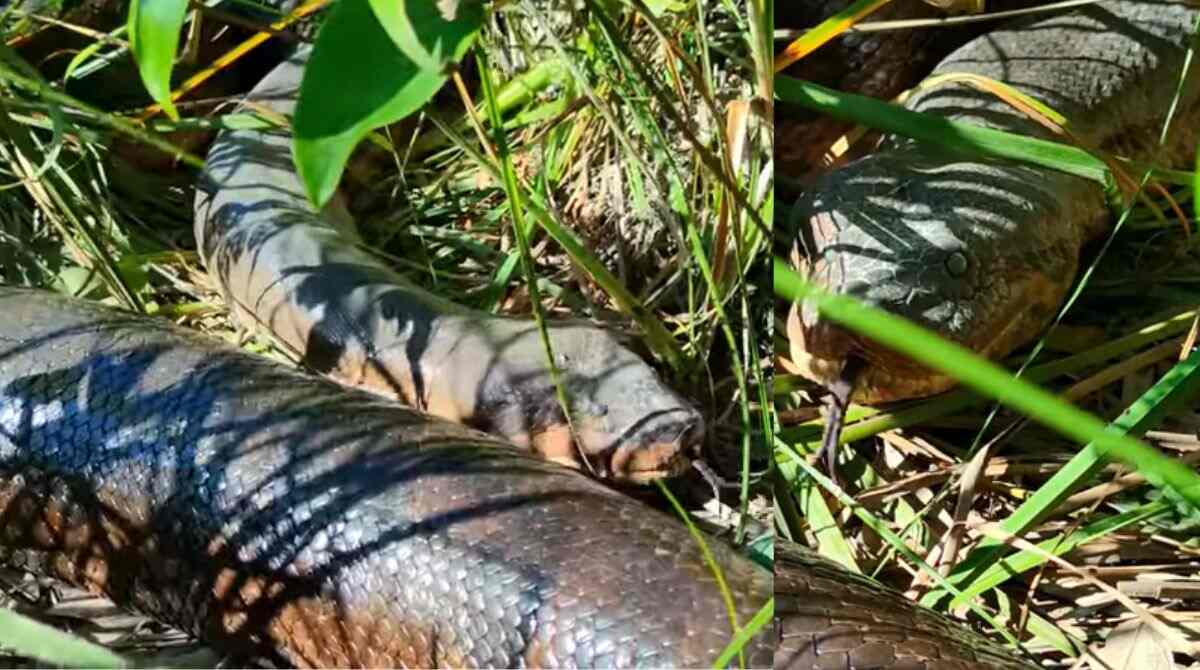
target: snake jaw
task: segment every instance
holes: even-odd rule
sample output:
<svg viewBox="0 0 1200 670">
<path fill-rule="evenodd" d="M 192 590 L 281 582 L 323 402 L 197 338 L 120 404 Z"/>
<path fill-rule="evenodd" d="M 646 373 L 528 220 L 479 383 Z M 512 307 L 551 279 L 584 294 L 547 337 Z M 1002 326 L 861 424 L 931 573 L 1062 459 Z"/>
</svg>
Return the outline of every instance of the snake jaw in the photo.
<svg viewBox="0 0 1200 670">
<path fill-rule="evenodd" d="M 513 441 L 530 448 L 544 458 L 612 481 L 642 484 L 679 475 L 688 469 L 693 458 L 697 457 L 705 433 L 703 417 L 681 400 L 679 405 L 653 411 L 634 423 L 626 431 L 615 431 L 604 407 L 599 408 L 586 397 L 572 397 L 572 422 L 566 421 L 556 398 L 549 390 L 546 404 L 539 414 L 542 418 L 537 424 L 515 432 L 508 437 Z"/>
<path fill-rule="evenodd" d="M 576 417 L 572 425 L 562 421 L 537 427 L 530 432 L 520 431 L 508 436 L 509 441 L 529 448 L 544 459 L 620 483 L 648 484 L 656 480 L 680 475 L 690 467 L 692 459 L 698 455 L 704 434 L 703 421 L 698 412 L 681 408 L 663 420 L 652 421 L 650 425 L 628 436 L 617 436 L 604 430 L 595 417 Z"/>
<path fill-rule="evenodd" d="M 897 401 L 934 395 L 951 389 L 958 383 L 957 379 L 915 362 L 905 356 L 820 318 L 809 321 L 801 308 L 793 306 L 787 324 L 791 357 L 802 375 L 816 382 L 827 385 L 839 377 L 846 362 L 852 356 L 862 358 L 867 364 L 858 376 L 852 397 L 857 403 L 872 404 Z M 1032 339 L 1043 329 L 1064 297 L 1068 286 L 1054 278 L 1030 271 L 1009 285 L 1009 298 L 1003 307 L 992 311 L 965 340 L 953 337 L 950 333 L 934 331 L 942 338 L 953 341 L 983 357 L 994 360 L 1001 358 Z"/>
<path fill-rule="evenodd" d="M 697 454 L 705 430 L 702 415 L 660 379 L 654 369 L 605 330 L 581 323 L 555 324 L 548 329 L 557 375 L 552 375 L 539 332 L 527 324 L 508 319 L 490 319 L 485 325 L 477 322 L 464 332 L 477 333 L 486 328 L 486 336 L 467 335 L 472 340 L 454 348 L 459 353 L 475 352 L 472 361 L 457 363 L 458 370 L 473 365 L 480 375 L 466 382 L 455 378 L 439 393 L 462 399 L 456 403 L 466 408 L 465 420 L 478 429 L 497 434 L 550 460 L 608 480 L 642 483 L 684 472 Z M 493 350 L 492 356 L 479 357 L 479 350 Z"/>
<path fill-rule="evenodd" d="M 630 435 L 618 438 L 608 453 L 606 468 L 609 477 L 614 480 L 643 484 L 681 474 L 689 468 L 693 459 L 698 456 L 705 432 L 703 419 L 697 410 L 687 407 L 680 407 L 649 418 Z"/>
</svg>

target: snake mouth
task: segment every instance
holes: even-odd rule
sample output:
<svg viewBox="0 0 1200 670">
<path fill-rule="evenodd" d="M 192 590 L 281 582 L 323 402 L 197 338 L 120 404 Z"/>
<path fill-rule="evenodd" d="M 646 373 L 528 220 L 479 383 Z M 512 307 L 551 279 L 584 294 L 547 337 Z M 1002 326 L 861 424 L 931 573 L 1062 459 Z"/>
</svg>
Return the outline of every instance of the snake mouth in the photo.
<svg viewBox="0 0 1200 670">
<path fill-rule="evenodd" d="M 703 419 L 695 409 L 681 407 L 659 412 L 619 435 L 599 429 L 596 422 L 584 417 L 577 419 L 573 426 L 562 421 L 543 426 L 535 432 L 509 437 L 519 444 L 528 445 L 544 459 L 592 474 L 600 478 L 615 482 L 643 484 L 680 475 L 690 468 L 692 459 L 699 455 L 705 432 Z"/>
<path fill-rule="evenodd" d="M 959 383 L 956 378 L 925 366 L 904 355 L 825 320 L 808 325 L 803 324 L 800 310 L 794 307 L 789 314 L 787 327 L 792 358 L 802 375 L 825 386 L 839 378 L 846 361 L 852 356 L 862 359 L 865 365 L 857 379 L 853 399 L 857 403 L 874 404 L 926 397 L 947 391 Z M 994 310 L 990 318 L 982 322 L 965 338 L 950 337 L 943 333 L 936 333 L 985 358 L 996 360 L 1033 339 L 1043 329 L 1067 290 L 1043 276 L 1031 275 L 1012 287 L 1013 298 L 1004 308 Z"/>
<path fill-rule="evenodd" d="M 699 413 L 692 409 L 680 407 L 649 417 L 614 441 L 612 446 L 601 455 L 604 469 L 611 480 L 643 484 L 681 474 L 690 467 L 692 459 L 698 456 L 704 436 L 704 422 Z"/>
<path fill-rule="evenodd" d="M 921 364 L 908 357 L 870 339 L 828 323 L 821 323 L 820 330 L 825 337 L 838 342 L 838 347 L 831 352 L 799 347 L 794 339 L 791 343 L 793 360 L 799 367 L 802 375 L 827 387 L 842 376 L 843 370 L 850 359 L 855 358 L 861 361 L 862 368 L 856 376 L 852 397 L 854 402 L 869 405 L 926 397 L 947 391 L 959 384 L 956 378 Z M 996 336 L 962 345 L 982 355 L 995 351 L 995 345 L 1005 337 L 1003 332 Z"/>
</svg>

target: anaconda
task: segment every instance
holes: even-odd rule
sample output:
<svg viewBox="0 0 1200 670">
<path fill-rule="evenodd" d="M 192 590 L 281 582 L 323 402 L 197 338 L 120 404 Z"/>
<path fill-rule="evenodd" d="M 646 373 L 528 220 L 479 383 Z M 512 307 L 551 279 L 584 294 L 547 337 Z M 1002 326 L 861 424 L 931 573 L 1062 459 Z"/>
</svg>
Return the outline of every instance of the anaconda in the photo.
<svg viewBox="0 0 1200 670">
<path fill-rule="evenodd" d="M 705 426 L 698 411 L 661 381 L 654 370 L 606 331 L 583 323 L 551 323 L 548 336 L 572 417 L 569 424 L 557 397 L 544 345 L 533 321 L 474 312 L 415 287 L 360 247 L 346 212 L 334 206 L 315 213 L 306 199 L 291 159 L 288 132 L 230 131 L 221 133 L 208 153 L 206 172 L 197 196 L 195 230 L 198 249 L 237 317 L 245 324 L 265 326 L 298 352 L 309 366 L 343 382 L 401 400 L 418 409 L 494 433 L 559 462 L 583 466 L 610 478 L 638 481 L 679 473 L 697 454 Z M 284 116 L 292 113 L 309 49 L 305 48 L 270 73 L 247 97 L 260 107 Z"/>
<path fill-rule="evenodd" d="M 709 537 L 708 544 L 736 608 L 730 613 L 704 556 L 685 526 L 570 469 L 551 464 L 471 429 L 412 411 L 367 393 L 304 375 L 167 323 L 39 291 L 0 287 L 0 307 L 8 316 L 0 330 L 0 555 L 4 562 L 84 586 L 193 633 L 221 649 L 252 653 L 277 652 L 296 666 L 377 667 L 696 667 L 709 665 L 732 636 L 731 616 L 744 625 L 773 594 L 779 599 L 775 625 L 752 638 L 745 650 L 748 667 L 808 667 L 839 658 L 845 667 L 1016 668 L 1030 667 L 966 629 L 789 545 L 780 545 L 776 577 Z"/>
<path fill-rule="evenodd" d="M 1082 247 L 1110 229 L 1110 216 L 1101 185 L 1054 170 L 1009 162 L 948 155 L 927 144 L 891 136 L 879 151 L 824 176 L 798 198 L 790 218 L 810 277 L 827 289 L 897 314 L 990 358 L 1002 357 L 1044 330 L 1074 280 Z M 1187 4 L 1141 1 L 1096 3 L 1059 16 L 1021 21 L 978 38 L 945 58 L 933 74 L 968 73 L 1002 81 L 1050 106 L 1069 119 L 1071 133 L 1086 144 L 1140 160 L 1169 164 L 1194 151 L 1198 87 L 1182 70 L 1199 10 Z M 837 378 L 849 356 L 866 362 L 858 377 L 855 398 L 868 404 L 943 392 L 955 383 L 821 318 L 809 304 L 791 313 L 788 326 L 794 359 L 809 377 L 825 384 Z M 1030 136 L 1055 139 L 1051 132 L 992 95 L 958 81 L 915 93 L 905 104 L 910 109 Z M 1166 146 L 1157 146 L 1160 125 L 1181 81 L 1178 112 Z"/>
<path fill-rule="evenodd" d="M 115 601 L 191 632 L 220 649 L 253 653 L 276 652 L 300 667 L 709 667 L 733 636 L 732 619 L 744 626 L 772 595 L 772 575 L 713 538 L 708 543 L 727 587 L 732 611 L 695 540 L 683 524 L 571 469 L 546 462 L 494 437 L 286 367 L 170 324 L 41 291 L 0 287 L 0 490 L 0 561 L 105 593 Z M 773 640 L 761 633 L 745 649 L 747 663 L 760 668 L 771 663 Z"/>
</svg>

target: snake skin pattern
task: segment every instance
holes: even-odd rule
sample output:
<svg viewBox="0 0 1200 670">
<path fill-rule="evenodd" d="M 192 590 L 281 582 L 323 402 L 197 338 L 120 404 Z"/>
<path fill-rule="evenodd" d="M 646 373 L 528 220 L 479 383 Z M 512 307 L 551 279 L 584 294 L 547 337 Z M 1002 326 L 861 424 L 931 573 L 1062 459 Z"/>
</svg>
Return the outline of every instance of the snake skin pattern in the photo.
<svg viewBox="0 0 1200 670">
<path fill-rule="evenodd" d="M 681 473 L 698 453 L 704 434 L 703 417 L 688 401 L 665 385 L 650 366 L 604 330 L 579 322 L 551 322 L 547 327 L 557 369 L 570 403 L 572 418 L 568 424 L 556 395 L 541 335 L 532 318 L 508 318 L 472 311 L 414 286 L 360 247 L 347 212 L 335 204 L 318 213 L 308 204 L 291 158 L 289 133 L 282 131 L 229 131 L 219 134 L 208 155 L 206 172 L 197 193 L 195 228 L 197 246 L 235 316 L 246 326 L 264 326 L 301 355 L 310 367 L 347 384 L 401 400 L 412 407 L 501 436 L 557 462 L 578 466 L 612 479 L 640 482 Z M 309 50 L 304 48 L 265 77 L 247 97 L 261 107 L 286 117 L 292 113 Z"/>
<path fill-rule="evenodd" d="M 1074 279 L 1082 246 L 1109 230 L 1110 217 L 1101 185 L 1060 172 L 1008 162 L 957 157 L 913 141 L 890 137 L 882 150 L 824 176 L 801 195 L 791 214 L 809 275 L 831 292 L 848 295 L 911 320 L 981 354 L 998 359 L 1036 336 L 1053 316 Z M 1199 10 L 1186 4 L 1131 0 L 1093 4 L 1059 16 L 1025 20 L 974 40 L 944 59 L 933 74 L 969 73 L 1003 81 L 1046 104 L 1069 119 L 1072 134 L 1086 145 L 1169 166 L 1194 151 L 1198 88 L 1193 76 L 1182 86 L 1179 111 L 1166 147 L 1156 146 L 1161 122 L 1174 96 Z M 855 392 L 858 402 L 874 403 L 933 394 L 953 386 L 953 379 L 929 371 L 821 319 L 810 304 L 793 311 L 788 324 L 794 360 L 813 380 L 827 384 L 838 376 L 848 355 L 867 362 Z M 1050 132 L 1001 101 L 960 81 L 918 92 L 905 105 L 910 109 L 1036 137 L 1054 138 Z"/>
<path fill-rule="evenodd" d="M 810 81 L 814 81 L 828 87 L 883 99 L 892 99 L 903 91 L 950 50 L 942 45 L 954 42 L 955 36 L 941 31 L 915 29 L 868 33 L 851 33 L 836 41 L 826 45 L 787 68 L 783 74 Z M 777 168 L 781 174 L 803 178 L 814 172 L 827 148 L 839 137 L 849 131 L 853 125 L 781 102 L 777 115 L 775 139 Z M 796 28 L 813 27 L 850 4 L 847 0 L 809 0 L 799 3 L 787 3 L 776 9 L 776 24 Z M 920 0 L 894 0 L 869 16 L 871 21 L 933 17 L 939 13 L 935 8 Z"/>
<path fill-rule="evenodd" d="M 731 638 L 730 614 L 699 550 L 684 525 L 570 469 L 546 462 L 484 434 L 412 411 L 377 396 L 306 376 L 158 320 L 135 316 L 45 292 L 0 287 L 0 499 L 0 560 L 110 595 L 114 601 L 190 631 L 222 650 L 279 652 L 294 665 L 352 667 L 697 667 L 710 665 Z M 733 595 L 738 622 L 745 623 L 772 595 L 772 575 L 715 540 L 708 541 Z M 762 634 L 746 647 L 748 663 L 768 666 L 774 644 Z"/>
<path fill-rule="evenodd" d="M 676 521 L 581 475 L 459 425 L 421 415 L 370 394 L 306 376 L 169 324 L 40 291 L 0 287 L 0 308 L 7 316 L 0 337 L 0 561 L 107 594 L 116 602 L 190 631 L 218 648 L 245 653 L 276 652 L 301 667 L 696 667 L 709 665 L 731 637 L 728 614 L 715 581 L 688 531 Z M 1027 668 L 969 630 L 788 544 L 778 545 L 775 577 L 711 538 L 709 542 L 744 623 L 773 595 L 778 599 L 775 628 L 752 639 L 745 651 L 749 667 L 880 669 Z"/>
<path fill-rule="evenodd" d="M 774 667 L 783 670 L 1032 670 L 1037 667 L 953 621 L 905 599 L 903 595 L 823 559 L 794 544 L 777 541 L 775 549 L 775 573 L 777 644 Z"/>
</svg>

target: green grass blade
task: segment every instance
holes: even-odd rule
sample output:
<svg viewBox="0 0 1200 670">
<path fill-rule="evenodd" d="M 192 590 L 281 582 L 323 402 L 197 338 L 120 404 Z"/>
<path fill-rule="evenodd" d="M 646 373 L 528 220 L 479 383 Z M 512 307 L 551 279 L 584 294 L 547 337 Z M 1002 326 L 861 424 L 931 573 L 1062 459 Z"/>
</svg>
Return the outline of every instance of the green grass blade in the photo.
<svg viewBox="0 0 1200 670">
<path fill-rule="evenodd" d="M 1195 311 L 1188 311 L 1165 321 L 1141 329 L 1127 336 L 1100 345 L 1091 350 L 1044 364 L 1028 368 L 1021 377 L 1032 383 L 1038 383 L 1100 363 L 1187 330 L 1196 316 Z M 926 402 L 868 418 L 848 426 L 841 436 L 841 443 L 853 442 L 889 430 L 911 426 L 944 416 L 966 408 L 984 403 L 987 399 L 968 389 L 958 389 Z"/>
<path fill-rule="evenodd" d="M 774 613 L 774 598 L 772 596 L 746 624 L 736 632 L 730 642 L 712 665 L 713 669 L 718 669 L 727 667 L 735 655 L 740 654 L 750 639 L 772 620 Z"/>
<path fill-rule="evenodd" d="M 7 609 L 0 608 L 0 644 L 19 654 L 50 664 L 62 667 L 95 668 L 124 668 L 130 665 L 126 660 L 100 646 L 68 634 Z"/>
<path fill-rule="evenodd" d="M 780 100 L 820 111 L 840 120 L 867 125 L 885 132 L 898 134 L 934 144 L 947 150 L 971 156 L 983 155 L 1014 160 L 1050 168 L 1109 185 L 1110 173 L 1104 162 L 1079 148 L 1046 140 L 1018 135 L 932 115 L 918 113 L 871 98 L 832 90 L 806 81 L 779 75 L 774 83 Z"/>
<path fill-rule="evenodd" d="M 693 539 L 700 550 L 705 563 L 713 575 L 725 606 L 731 628 L 735 633 L 729 646 L 732 646 L 737 633 L 741 628 L 738 622 L 735 602 L 720 565 L 715 559 L 704 536 L 695 525 L 690 516 L 661 479 L 654 482 L 658 489 L 668 501 L 675 513 L 686 525 Z M 744 668 L 744 662 L 739 665 Z"/>
<path fill-rule="evenodd" d="M 812 300 L 824 317 L 872 338 L 880 343 L 933 369 L 954 377 L 964 384 L 1081 443 L 1092 442 L 1102 455 L 1118 458 L 1139 472 L 1152 484 L 1172 496 L 1180 498 L 1200 511 L 1200 475 L 1133 438 L 1109 430 L 1102 421 L 1028 382 L 1014 377 L 999 366 L 904 319 L 866 306 L 849 297 L 828 294 L 800 277 L 777 257 L 774 261 L 774 285 L 778 294 L 795 301 Z"/>
<path fill-rule="evenodd" d="M 952 585 L 933 567 L 909 548 L 902 538 L 891 530 L 886 525 L 847 494 L 830 479 L 818 471 L 789 445 L 776 441 L 775 450 L 789 459 L 822 487 L 833 495 L 857 517 L 909 561 L 918 567 L 935 582 L 957 595 L 959 590 Z M 966 605 L 1008 640 L 1012 644 L 1016 644 L 1017 640 L 984 609 L 974 601 L 967 601 Z"/>
<path fill-rule="evenodd" d="M 1174 367 L 1117 418 L 1111 425 L 1110 433 L 1140 435 L 1163 419 L 1169 412 L 1194 399 L 1200 392 L 1200 349 Z M 999 525 L 1009 535 L 1019 535 L 1049 516 L 1059 504 L 1074 492 L 1109 462 L 1102 449 L 1093 442 L 1088 444 Z M 997 540 L 985 538 L 958 564 L 948 577 L 952 583 L 963 584 L 980 570 L 994 564 L 1006 548 Z M 944 591 L 931 591 L 922 599 L 927 605 L 946 595 Z"/>
<path fill-rule="evenodd" d="M 1036 546 L 1052 556 L 1062 556 L 1083 545 L 1136 523 L 1148 520 L 1171 509 L 1169 504 L 1162 501 L 1154 501 L 1120 514 L 1104 518 L 1065 536 L 1060 535 L 1038 542 Z M 989 563 L 988 569 L 969 584 L 962 587 L 950 604 L 951 608 L 964 604 L 967 600 L 1001 584 L 1013 577 L 1031 570 L 1045 563 L 1047 559 L 1037 552 L 1022 551 Z M 922 604 L 928 604 L 923 597 Z"/>
</svg>

